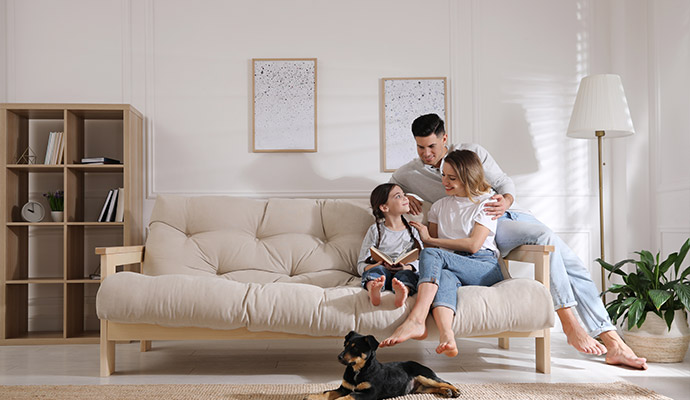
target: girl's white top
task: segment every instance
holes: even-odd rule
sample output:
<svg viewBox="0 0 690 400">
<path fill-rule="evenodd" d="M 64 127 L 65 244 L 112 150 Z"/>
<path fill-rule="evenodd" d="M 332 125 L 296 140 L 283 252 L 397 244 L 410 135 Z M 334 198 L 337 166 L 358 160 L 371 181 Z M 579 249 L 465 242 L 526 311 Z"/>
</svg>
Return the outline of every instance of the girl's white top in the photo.
<svg viewBox="0 0 690 400">
<path fill-rule="evenodd" d="M 484 210 L 486 203 L 490 202 L 491 193 L 487 193 L 474 198 L 476 204 L 467 197 L 448 196 L 439 200 L 432 205 L 428 215 L 428 221 L 438 225 L 438 238 L 443 239 L 460 239 L 469 237 L 474 227 L 475 221 L 489 229 L 490 233 L 485 240 L 481 249 L 489 249 L 494 251 L 498 257 L 499 253 L 495 240 L 495 236 L 497 227 L 497 220 L 493 220 L 491 216 Z"/>
</svg>

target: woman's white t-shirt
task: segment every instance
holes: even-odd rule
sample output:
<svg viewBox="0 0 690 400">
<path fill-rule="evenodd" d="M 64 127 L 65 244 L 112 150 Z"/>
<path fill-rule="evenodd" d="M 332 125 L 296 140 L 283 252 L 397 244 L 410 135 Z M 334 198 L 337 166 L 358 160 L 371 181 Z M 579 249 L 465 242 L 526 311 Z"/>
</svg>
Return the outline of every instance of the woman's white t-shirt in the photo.
<svg viewBox="0 0 690 400">
<path fill-rule="evenodd" d="M 460 239 L 469 237 L 474 227 L 475 221 L 489 229 L 490 233 L 485 240 L 481 249 L 489 249 L 494 251 L 498 257 L 499 252 L 495 242 L 495 237 L 497 226 L 497 220 L 493 220 L 491 216 L 484 210 L 486 203 L 492 202 L 491 198 L 492 194 L 488 193 L 473 198 L 477 203 L 472 202 L 468 197 L 448 196 L 441 199 L 434 203 L 431 208 L 428 215 L 428 221 L 438 225 L 438 238 L 443 239 Z"/>
</svg>

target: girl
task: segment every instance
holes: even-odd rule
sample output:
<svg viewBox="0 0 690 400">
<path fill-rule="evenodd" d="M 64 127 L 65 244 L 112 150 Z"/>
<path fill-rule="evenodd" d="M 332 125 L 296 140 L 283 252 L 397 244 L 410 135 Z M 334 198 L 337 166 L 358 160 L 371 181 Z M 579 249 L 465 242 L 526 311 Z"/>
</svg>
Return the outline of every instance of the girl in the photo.
<svg viewBox="0 0 690 400">
<path fill-rule="evenodd" d="M 447 196 L 433 204 L 428 215 L 429 227 L 414 222 L 410 223 L 419 230 L 424 245 L 436 247 L 423 249 L 420 258 L 420 274 L 417 301 L 407 318 L 396 330 L 393 335 L 382 342 L 380 347 L 391 346 L 411 338 L 424 338 L 426 334 L 425 322 L 430 309 L 440 332 L 440 338 L 436 353 L 454 356 L 458 353 L 452 324 L 457 304 L 457 288 L 464 285 L 491 286 L 503 279 L 498 260 L 498 251 L 494 238 L 498 222 L 485 212 L 486 203 L 491 201 L 491 188 L 485 179 L 481 162 L 476 153 L 468 150 L 456 150 L 447 155 L 442 166 L 442 180 Z"/>
<path fill-rule="evenodd" d="M 402 306 L 409 295 L 415 294 L 418 279 L 417 270 L 417 260 L 405 265 L 398 264 L 394 265 L 375 261 L 369 256 L 371 247 L 375 247 L 393 259 L 413 248 L 422 249 L 421 241 L 417 230 L 411 227 L 402 214 L 409 213 L 409 201 L 399 186 L 389 183 L 378 185 L 370 194 L 370 202 L 376 222 L 369 228 L 363 241 L 358 260 L 357 270 L 362 277 L 362 285 L 368 292 L 372 304 L 377 307 L 380 303 L 381 291 L 386 289 L 395 291 L 395 302 L 396 308 Z"/>
</svg>

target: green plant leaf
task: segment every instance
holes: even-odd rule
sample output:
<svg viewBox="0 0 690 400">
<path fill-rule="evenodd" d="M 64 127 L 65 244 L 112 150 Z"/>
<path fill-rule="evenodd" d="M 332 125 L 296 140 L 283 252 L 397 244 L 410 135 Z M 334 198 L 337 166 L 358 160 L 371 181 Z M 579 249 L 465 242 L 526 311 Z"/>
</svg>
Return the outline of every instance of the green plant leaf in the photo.
<svg viewBox="0 0 690 400">
<path fill-rule="evenodd" d="M 690 249 L 690 239 L 689 237 L 683 245 L 682 245 L 674 264 L 675 264 L 675 268 L 676 276 L 678 276 L 678 272 L 683 261 L 687 254 Z M 688 270 L 687 268 L 686 271 Z"/>
<path fill-rule="evenodd" d="M 640 255 L 640 261 L 644 262 L 646 264 L 650 267 L 650 269 L 655 265 L 654 258 L 654 257 L 651 252 L 650 252 L 646 250 L 642 250 L 638 252 L 634 252 L 639 255 Z"/>
<path fill-rule="evenodd" d="M 629 309 L 627 317 L 628 319 L 628 327 L 629 331 L 633 327 L 637 325 L 639 321 L 645 313 L 644 314 L 645 305 L 643 301 L 639 299 L 635 299 L 631 305 Z"/>
<path fill-rule="evenodd" d="M 658 279 L 661 277 L 665 277 L 665 275 L 668 270 L 673 264 L 677 258 L 678 254 L 674 252 L 669 255 L 666 260 L 663 261 L 659 267 L 659 276 L 656 278 Z"/>
<path fill-rule="evenodd" d="M 664 314 L 664 319 L 667 325 L 668 329 L 668 331 L 670 331 L 672 323 L 674 319 L 675 312 L 672 308 L 667 310 L 666 311 Z"/>
<path fill-rule="evenodd" d="M 613 284 L 604 292 L 613 293 L 621 293 L 627 290 L 628 289 L 627 285 L 617 284 Z"/>
<path fill-rule="evenodd" d="M 662 305 L 672 297 L 672 295 L 669 291 L 653 289 L 648 292 L 651 300 L 655 308 L 658 310 L 660 309 Z"/>
<path fill-rule="evenodd" d="M 690 311 L 690 284 L 684 283 L 678 283 L 674 285 L 674 289 L 680 301 L 684 305 L 685 309 Z"/>
<path fill-rule="evenodd" d="M 681 274 L 679 278 L 681 281 L 685 279 L 690 273 L 690 266 L 688 266 Z"/>
<path fill-rule="evenodd" d="M 609 271 L 608 277 L 610 278 L 612 274 L 615 274 L 623 276 L 627 275 L 626 272 L 621 270 L 622 266 L 629 262 L 636 262 L 632 259 L 627 259 L 620 262 L 614 265 L 612 265 L 604 261 L 600 258 L 597 258 L 595 261 L 599 263 L 603 268 Z"/>
<path fill-rule="evenodd" d="M 643 261 L 636 261 L 635 263 L 637 267 L 637 271 L 642 273 L 648 280 L 652 282 L 656 281 L 653 270 L 654 267 L 653 263 L 651 266 L 646 263 Z"/>
</svg>

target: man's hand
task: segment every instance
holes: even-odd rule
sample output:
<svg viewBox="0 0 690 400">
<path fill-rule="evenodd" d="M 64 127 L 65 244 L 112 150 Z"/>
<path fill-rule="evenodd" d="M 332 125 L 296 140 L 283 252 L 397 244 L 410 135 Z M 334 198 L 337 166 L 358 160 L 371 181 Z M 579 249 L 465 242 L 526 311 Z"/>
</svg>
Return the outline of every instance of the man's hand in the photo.
<svg viewBox="0 0 690 400">
<path fill-rule="evenodd" d="M 414 196 L 410 195 L 406 195 L 406 196 L 409 201 L 410 210 L 410 214 L 414 215 L 418 215 L 422 213 L 422 203 L 419 199 Z"/>
<path fill-rule="evenodd" d="M 500 218 L 508 208 L 512 205 L 513 201 L 512 195 L 508 194 L 503 195 L 499 194 L 494 195 L 490 198 L 495 201 L 486 203 L 485 210 L 488 215 L 493 216 L 493 220 Z"/>
</svg>

